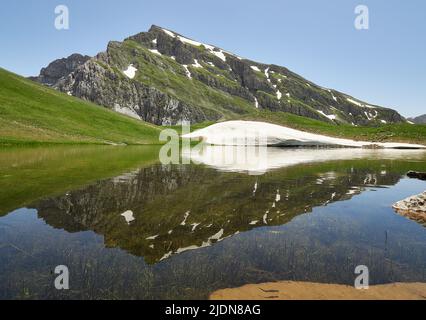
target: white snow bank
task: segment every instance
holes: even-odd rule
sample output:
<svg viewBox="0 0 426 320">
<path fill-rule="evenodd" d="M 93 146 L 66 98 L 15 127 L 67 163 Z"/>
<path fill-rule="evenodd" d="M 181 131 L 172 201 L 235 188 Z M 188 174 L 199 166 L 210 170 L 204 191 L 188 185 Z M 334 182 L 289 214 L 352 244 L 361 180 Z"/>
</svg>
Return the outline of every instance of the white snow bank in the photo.
<svg viewBox="0 0 426 320">
<path fill-rule="evenodd" d="M 361 104 L 361 103 L 350 98 L 347 98 L 347 101 L 351 102 L 351 103 L 356 105 L 360 107 L 364 106 Z"/>
<path fill-rule="evenodd" d="M 226 61 L 226 57 L 223 52 L 223 50 L 215 51 L 217 50 L 210 50 L 210 52 L 219 58 L 223 61 L 225 62 Z"/>
<path fill-rule="evenodd" d="M 132 79 L 136 76 L 135 75 L 137 70 L 131 63 L 126 70 L 122 72 L 129 78 Z"/>
<path fill-rule="evenodd" d="M 375 107 L 367 104 L 365 104 L 364 107 L 369 108 L 375 109 Z M 376 112 L 377 112 L 377 111 L 376 110 Z"/>
<path fill-rule="evenodd" d="M 195 46 L 199 46 L 202 45 L 206 47 L 207 49 L 212 50 L 214 49 L 214 47 L 209 45 L 204 44 L 200 42 L 178 35 L 177 35 L 170 31 L 166 29 L 162 29 L 166 34 L 173 38 L 177 37 L 181 42 Z"/>
<path fill-rule="evenodd" d="M 197 59 L 194 59 L 194 64 L 192 64 L 192 66 L 198 68 L 202 68 L 202 67 L 201 63 L 200 65 Z"/>
<path fill-rule="evenodd" d="M 261 72 L 261 70 L 256 66 L 251 66 L 251 69 L 255 71 Z"/>
<path fill-rule="evenodd" d="M 358 105 L 356 106 L 372 109 L 377 109 L 376 107 L 366 104 L 364 104 L 360 102 L 350 98 L 347 98 L 347 101 L 351 102 L 353 104 Z M 376 112 L 377 114 L 377 111 Z"/>
<path fill-rule="evenodd" d="M 384 148 L 426 148 L 424 145 L 401 143 L 385 143 L 358 141 L 347 139 L 336 138 L 302 131 L 278 125 L 263 122 L 249 121 L 230 121 L 218 123 L 212 125 L 183 136 L 183 138 L 201 138 L 207 143 L 215 145 L 269 145 L 306 146 L 329 145 L 335 146 L 358 147 L 377 145 Z"/>
<path fill-rule="evenodd" d="M 376 110 L 374 116 L 372 113 L 364 111 L 364 113 L 368 120 L 372 120 L 376 118 L 378 114 L 378 113 Z"/>
<path fill-rule="evenodd" d="M 256 97 L 254 98 L 255 100 L 255 108 L 258 109 L 259 107 L 259 103 Z"/>
<path fill-rule="evenodd" d="M 181 42 L 198 47 L 202 45 L 203 46 L 211 53 L 218 57 L 219 58 L 224 61 L 226 61 L 226 57 L 223 50 L 217 48 L 211 45 L 210 45 L 193 40 L 179 35 L 177 35 L 170 31 L 165 29 L 162 29 L 166 34 L 174 38 L 177 37 Z"/>
<path fill-rule="evenodd" d="M 204 44 L 200 42 L 186 38 L 182 36 L 178 36 L 178 38 L 181 42 L 195 46 L 199 46 L 203 45 L 204 46 L 208 49 L 213 49 L 213 47 L 209 45 Z"/>
<path fill-rule="evenodd" d="M 199 46 L 202 45 L 206 47 L 207 49 L 212 50 L 214 49 L 214 47 L 210 45 L 205 44 L 191 39 L 178 35 L 177 35 L 170 31 L 166 29 L 162 29 L 165 33 L 171 37 L 175 38 L 176 36 L 181 42 L 195 46 Z"/>
<path fill-rule="evenodd" d="M 336 116 L 334 114 L 330 115 L 325 114 L 323 111 L 318 110 L 318 112 L 322 114 L 324 116 L 331 120 L 335 120 L 336 118 Z"/>
<path fill-rule="evenodd" d="M 175 34 L 172 32 L 168 30 L 164 29 L 162 29 L 165 33 L 173 38 L 175 37 Z"/>
<path fill-rule="evenodd" d="M 269 76 L 269 67 L 265 69 L 264 72 L 264 73 L 266 77 L 268 82 L 271 82 Z"/>
<path fill-rule="evenodd" d="M 149 49 L 149 51 L 153 53 L 161 56 L 162 54 L 156 49 Z"/>
<path fill-rule="evenodd" d="M 185 72 L 188 78 L 191 79 L 192 77 L 192 76 L 189 70 L 187 65 L 183 65 L 183 66 L 185 70 Z"/>
<path fill-rule="evenodd" d="M 333 99 L 333 100 L 337 102 L 337 99 L 334 95 L 330 89 L 326 90 L 330 93 Z"/>
</svg>

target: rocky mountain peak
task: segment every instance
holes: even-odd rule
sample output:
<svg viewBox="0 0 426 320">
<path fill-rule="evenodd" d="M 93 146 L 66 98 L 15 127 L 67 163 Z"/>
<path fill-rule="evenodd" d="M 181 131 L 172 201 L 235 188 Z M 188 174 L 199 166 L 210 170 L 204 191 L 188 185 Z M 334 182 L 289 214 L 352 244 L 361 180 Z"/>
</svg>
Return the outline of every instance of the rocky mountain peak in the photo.
<svg viewBox="0 0 426 320">
<path fill-rule="evenodd" d="M 137 118 L 158 124 L 177 124 L 184 120 L 198 122 L 207 120 L 234 119 L 244 116 L 256 117 L 259 112 L 286 112 L 327 122 L 357 125 L 377 125 L 407 121 L 395 110 L 370 104 L 335 90 L 324 88 L 302 77 L 282 66 L 261 63 L 243 58 L 218 47 L 195 40 L 159 26 L 154 25 L 146 32 L 142 32 L 127 38 L 122 42 L 110 42 L 106 51 L 89 60 L 88 57 L 77 57 L 58 60 L 49 65 L 35 80 L 52 85 L 58 89 Z M 58 72 L 48 73 L 47 68 Z"/>
<path fill-rule="evenodd" d="M 41 69 L 39 76 L 35 77 L 31 77 L 30 79 L 40 82 L 46 85 L 52 86 L 58 82 L 62 78 L 67 76 L 92 57 L 75 53 L 67 57 L 55 60 L 46 67 Z"/>
</svg>

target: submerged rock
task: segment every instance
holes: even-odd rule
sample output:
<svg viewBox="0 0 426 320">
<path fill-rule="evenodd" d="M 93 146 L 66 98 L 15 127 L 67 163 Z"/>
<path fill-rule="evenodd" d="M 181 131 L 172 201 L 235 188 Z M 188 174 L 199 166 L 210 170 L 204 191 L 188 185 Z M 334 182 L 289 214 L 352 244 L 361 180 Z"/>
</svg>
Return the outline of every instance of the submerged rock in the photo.
<svg viewBox="0 0 426 320">
<path fill-rule="evenodd" d="M 424 192 L 418 195 L 412 196 L 403 200 L 396 202 L 393 207 L 397 213 L 401 215 L 417 222 L 426 227 L 426 190 Z"/>
</svg>

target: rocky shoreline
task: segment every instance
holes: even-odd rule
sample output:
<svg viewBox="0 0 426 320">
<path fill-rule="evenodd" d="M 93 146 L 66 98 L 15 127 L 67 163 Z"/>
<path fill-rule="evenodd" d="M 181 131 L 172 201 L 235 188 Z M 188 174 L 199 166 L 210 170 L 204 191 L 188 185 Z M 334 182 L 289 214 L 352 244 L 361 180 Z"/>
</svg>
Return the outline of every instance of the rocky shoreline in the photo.
<svg viewBox="0 0 426 320">
<path fill-rule="evenodd" d="M 416 221 L 426 227 L 426 190 L 423 193 L 409 197 L 403 200 L 396 202 L 393 206 L 394 210 L 399 214 L 410 219 Z"/>
</svg>

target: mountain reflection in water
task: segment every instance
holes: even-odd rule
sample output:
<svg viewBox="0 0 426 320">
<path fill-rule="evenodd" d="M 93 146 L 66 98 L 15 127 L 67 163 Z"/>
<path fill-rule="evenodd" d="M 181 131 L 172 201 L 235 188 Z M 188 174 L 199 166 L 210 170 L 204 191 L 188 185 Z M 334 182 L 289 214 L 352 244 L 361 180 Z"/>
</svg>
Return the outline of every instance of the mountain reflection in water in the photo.
<svg viewBox="0 0 426 320">
<path fill-rule="evenodd" d="M 382 187 L 395 185 L 406 170 L 395 170 L 393 160 L 408 152 L 395 150 L 378 151 L 350 149 L 302 150 L 273 149 L 268 151 L 267 158 L 273 169 L 261 176 L 249 176 L 241 173 L 221 172 L 204 166 L 188 165 L 155 165 L 107 180 L 100 181 L 87 187 L 56 197 L 43 200 L 34 205 L 39 214 L 49 225 L 72 232 L 90 230 L 103 235 L 106 247 L 118 247 L 138 256 L 142 256 L 148 263 L 153 264 L 180 253 L 213 245 L 230 236 L 262 226 L 284 225 L 300 214 L 311 212 L 313 207 L 323 206 L 338 201 L 347 200 L 370 187 Z M 408 151 L 412 157 L 421 156 L 424 152 Z M 237 162 L 232 171 L 243 171 Z M 217 170 L 221 166 L 217 160 L 213 165 Z M 229 172 L 230 168 L 227 163 L 224 169 Z M 338 160 L 351 158 L 356 160 Z"/>
</svg>

